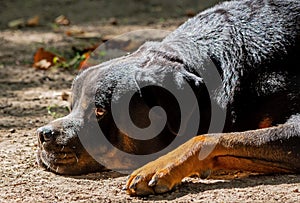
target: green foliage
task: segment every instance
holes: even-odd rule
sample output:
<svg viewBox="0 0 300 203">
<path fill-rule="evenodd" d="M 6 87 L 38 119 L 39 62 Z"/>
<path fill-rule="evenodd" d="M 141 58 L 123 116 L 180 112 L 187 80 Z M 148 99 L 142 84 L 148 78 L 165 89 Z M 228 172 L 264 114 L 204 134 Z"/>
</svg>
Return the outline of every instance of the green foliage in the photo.
<svg viewBox="0 0 300 203">
<path fill-rule="evenodd" d="M 52 117 L 56 119 L 62 117 L 66 115 L 70 112 L 69 108 L 66 106 L 50 105 L 52 106 L 47 106 L 47 113 L 52 116 Z"/>
</svg>

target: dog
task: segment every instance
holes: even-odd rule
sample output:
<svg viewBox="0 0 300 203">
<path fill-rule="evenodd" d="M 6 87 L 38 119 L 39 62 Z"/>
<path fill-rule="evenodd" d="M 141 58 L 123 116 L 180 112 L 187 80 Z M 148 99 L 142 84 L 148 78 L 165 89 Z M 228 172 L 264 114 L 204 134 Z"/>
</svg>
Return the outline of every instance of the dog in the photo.
<svg viewBox="0 0 300 203">
<path fill-rule="evenodd" d="M 297 64 L 299 56 L 300 0 L 243 0 L 224 2 L 202 12 L 190 19 L 160 42 L 147 42 L 136 51 L 128 55 L 99 64 L 82 71 L 73 82 L 72 90 L 71 113 L 64 117 L 53 121 L 37 130 L 39 148 L 37 155 L 39 164 L 58 174 L 80 174 L 104 170 L 108 167 L 90 154 L 100 154 L 107 149 L 92 138 L 101 130 L 105 138 L 101 141 L 109 142 L 116 148 L 128 154 L 143 156 L 161 151 L 176 139 L 184 122 L 183 131 L 188 131 L 200 113 L 192 139 L 182 142 L 180 146 L 132 172 L 124 188 L 128 194 L 141 196 L 168 192 L 181 182 L 184 177 L 195 175 L 205 178 L 213 171 L 221 169 L 230 170 L 240 170 L 263 173 L 300 173 L 300 70 Z M 138 139 L 131 136 L 132 129 L 125 129 L 129 119 L 121 111 L 127 108 L 122 102 L 128 92 L 132 92 L 129 104 L 130 119 L 139 129 L 144 129 L 151 125 L 151 121 L 160 121 L 161 115 L 154 111 L 153 118 L 149 116 L 152 108 L 159 106 L 164 109 L 167 120 L 156 137 L 150 139 L 147 133 L 140 133 L 145 139 Z M 163 88 L 163 84 L 170 84 L 183 95 L 190 89 L 196 98 L 190 104 L 187 116 L 183 117 L 179 99 Z M 222 130 L 218 132 L 209 131 L 210 122 L 212 117 L 212 103 L 216 104 L 214 108 L 226 114 Z M 213 64 L 220 78 L 220 84 L 210 91 L 205 80 L 210 77 L 209 70 L 214 69 L 206 64 Z M 102 159 L 118 160 L 113 164 L 121 166 L 122 162 L 114 152 Z M 182 102 L 189 101 L 189 97 L 184 96 Z M 113 104 L 118 110 L 115 116 Z M 83 145 L 91 140 L 89 147 Z M 117 123 L 126 123 L 120 128 Z"/>
</svg>

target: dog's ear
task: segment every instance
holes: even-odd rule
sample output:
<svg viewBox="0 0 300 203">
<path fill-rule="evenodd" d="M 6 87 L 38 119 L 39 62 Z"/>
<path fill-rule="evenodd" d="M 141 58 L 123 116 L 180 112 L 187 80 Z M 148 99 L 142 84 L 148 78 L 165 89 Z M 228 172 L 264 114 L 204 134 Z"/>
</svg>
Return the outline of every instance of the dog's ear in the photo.
<svg viewBox="0 0 300 203">
<path fill-rule="evenodd" d="M 140 88 L 140 93 L 141 97 L 149 109 L 158 106 L 164 110 L 167 117 L 167 125 L 171 131 L 177 133 L 180 127 L 183 122 L 188 122 L 190 116 L 194 110 L 196 105 L 198 109 L 198 95 L 199 97 L 203 85 L 203 81 L 201 77 L 195 74 L 188 72 L 183 66 L 176 64 L 176 66 L 156 67 L 155 66 L 151 67 L 151 71 L 145 70 L 140 71 L 137 75 L 136 81 Z"/>
</svg>

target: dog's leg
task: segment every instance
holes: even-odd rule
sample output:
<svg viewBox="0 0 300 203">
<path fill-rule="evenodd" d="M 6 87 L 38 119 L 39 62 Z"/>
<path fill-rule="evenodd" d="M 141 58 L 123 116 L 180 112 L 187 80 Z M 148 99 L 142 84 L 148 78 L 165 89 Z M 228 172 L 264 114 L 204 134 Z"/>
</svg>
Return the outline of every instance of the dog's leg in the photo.
<svg viewBox="0 0 300 203">
<path fill-rule="evenodd" d="M 145 195 L 157 193 L 163 193 L 169 191 L 176 185 L 180 183 L 183 178 L 197 173 L 201 177 L 208 176 L 211 170 L 225 169 L 228 170 L 241 170 L 264 173 L 278 173 L 300 172 L 300 116 L 298 115 L 296 119 L 279 126 L 256 130 L 243 132 L 206 135 L 195 137 L 168 154 L 150 163 L 135 171 L 130 175 L 126 185 L 127 192 L 131 195 Z"/>
</svg>

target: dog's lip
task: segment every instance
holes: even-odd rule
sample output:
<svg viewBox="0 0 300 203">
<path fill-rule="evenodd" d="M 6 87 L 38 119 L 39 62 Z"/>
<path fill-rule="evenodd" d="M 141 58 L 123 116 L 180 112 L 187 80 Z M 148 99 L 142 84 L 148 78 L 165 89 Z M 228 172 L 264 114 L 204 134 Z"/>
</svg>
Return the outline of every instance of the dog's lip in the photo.
<svg viewBox="0 0 300 203">
<path fill-rule="evenodd" d="M 55 154 L 59 154 L 58 155 L 62 153 L 65 154 L 74 153 L 74 149 L 76 148 L 75 145 L 73 149 L 72 149 L 69 147 L 65 145 L 55 145 L 55 148 L 53 144 L 54 143 L 43 142 L 42 143 L 38 143 L 38 146 L 41 151 L 45 151 L 49 153 Z"/>
<path fill-rule="evenodd" d="M 41 162 L 48 168 L 53 169 L 57 168 L 57 166 L 70 165 L 68 166 L 73 165 L 78 163 L 79 159 L 75 152 L 69 151 L 48 151 L 42 148 L 40 148 L 38 153 L 38 157 Z"/>
<path fill-rule="evenodd" d="M 77 163 L 78 161 L 78 159 L 75 153 L 69 153 L 71 152 L 67 153 L 60 152 L 58 153 L 54 153 L 55 158 L 54 159 L 54 163 L 57 164 L 70 164 Z"/>
</svg>

